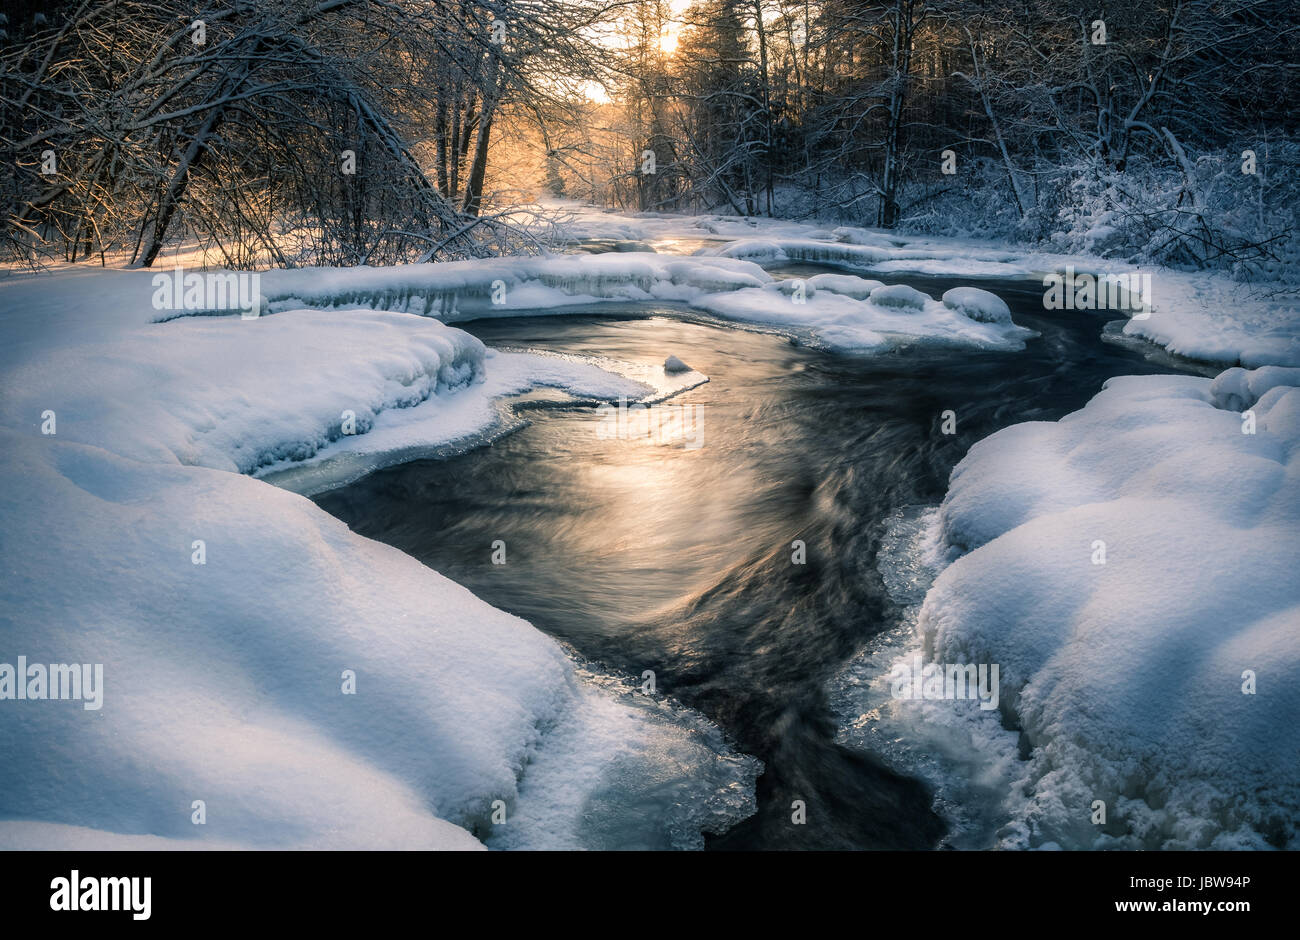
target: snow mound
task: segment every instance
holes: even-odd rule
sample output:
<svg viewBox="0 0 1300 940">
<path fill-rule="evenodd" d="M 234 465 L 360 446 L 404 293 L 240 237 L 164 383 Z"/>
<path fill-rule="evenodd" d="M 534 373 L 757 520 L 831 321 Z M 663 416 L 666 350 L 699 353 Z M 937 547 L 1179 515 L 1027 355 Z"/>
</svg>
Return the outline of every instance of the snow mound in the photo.
<svg viewBox="0 0 1300 940">
<path fill-rule="evenodd" d="M 906 309 L 924 310 L 927 304 L 932 302 L 930 297 L 918 290 L 906 285 L 899 284 L 879 287 L 871 292 L 870 298 L 873 303 L 878 305 Z"/>
<path fill-rule="evenodd" d="M 1022 807 L 1002 835 L 1005 844 L 1019 847 L 1189 848 L 1296 847 L 1300 814 L 1300 709 L 1291 693 L 1300 679 L 1300 413 L 1300 388 L 1279 383 L 1290 374 L 1227 372 L 1214 381 L 1174 375 L 1114 378 L 1085 408 L 1058 421 L 1014 425 L 978 443 L 954 470 L 941 513 L 943 538 L 957 559 L 935 580 L 918 618 L 927 661 L 1001 664 L 1001 710 L 1022 732 L 1030 750 Z M 1232 410 L 1267 386 L 1249 416 Z M 1094 801 L 1106 804 L 1106 823 L 1093 825 Z"/>
<path fill-rule="evenodd" d="M 808 336 L 811 340 L 839 350 L 876 353 L 914 342 L 926 342 L 994 349 L 1020 350 L 1033 332 L 1010 323 L 978 323 L 907 285 L 882 286 L 856 278 L 813 285 L 823 274 L 808 281 L 784 280 L 759 288 L 707 295 L 692 305 L 726 319 L 765 324 Z M 802 297 L 794 287 L 803 283 Z M 866 292 L 866 299 L 856 298 Z"/>
<path fill-rule="evenodd" d="M 77 701 L 8 701 L 0 711 L 0 751 L 10 772 L 0 794 L 0 848 L 475 848 L 502 828 L 493 818 L 504 805 L 508 825 L 518 816 L 529 846 L 605 845 L 592 826 L 635 843 L 690 848 L 751 812 L 756 762 L 736 754 L 702 717 L 659 703 L 634 700 L 575 663 L 554 641 L 395 550 L 359 537 L 309 501 L 245 474 L 340 460 L 383 460 L 402 450 L 481 434 L 497 417 L 496 399 L 541 384 L 597 398 L 658 396 L 708 379 L 696 373 L 669 378 L 652 362 L 630 379 L 576 358 L 489 351 L 474 337 L 431 319 L 382 310 L 289 310 L 262 318 L 188 317 L 157 323 L 147 273 L 74 271 L 0 284 L 0 571 L 0 630 L 7 662 L 103 664 L 103 707 L 85 711 Z M 547 783 L 551 766 L 582 767 L 581 786 L 558 801 Z M 194 825 L 195 801 L 203 801 L 206 824 Z M 620 741 L 619 766 L 609 763 L 612 739 Z"/>
<path fill-rule="evenodd" d="M 1 844 L 24 844 L 33 824 L 94 828 L 109 842 L 128 835 L 251 847 L 370 848 L 466 848 L 474 842 L 460 826 L 482 836 L 492 831 L 493 800 L 504 800 L 509 817 L 529 810 L 520 788 L 541 753 L 585 769 L 585 790 L 619 788 L 607 772 L 609 737 L 616 734 L 628 759 L 680 784 L 726 778 L 725 793 L 741 790 L 757 771 L 720 742 L 686 748 L 699 731 L 628 707 L 581 677 L 556 642 L 398 551 L 357 536 L 306 499 L 232 472 L 128 460 L 95 447 L 5 429 L 0 431 L 0 516 L 4 521 L 0 629 L 7 649 L 34 662 L 103 663 L 103 708 L 87 712 L 78 701 L 8 702 L 0 715 L 0 747 L 11 770 L 0 803 Z M 652 837 L 674 820 L 667 809 L 620 821 Z M 562 842 L 581 818 L 552 818 L 543 834 Z M 742 798 L 717 808 L 732 823 L 747 809 Z M 191 822 L 195 799 L 205 803 L 206 825 Z M 202 540 L 203 564 L 195 564 L 195 540 Z M 355 677 L 355 694 L 343 694 L 349 673 Z M 60 829 L 39 830 L 58 844 Z"/>
<path fill-rule="evenodd" d="M 1238 367 L 1221 372 L 1213 381 L 1211 387 L 1211 400 L 1217 407 L 1232 411 L 1243 411 L 1250 408 L 1272 389 L 1282 386 L 1300 386 L 1300 368 L 1289 368 L 1274 366 L 1267 366 L 1253 370 L 1248 370 Z"/>
<path fill-rule="evenodd" d="M 483 382 L 485 347 L 476 338 L 432 320 L 391 313 L 298 310 L 256 319 L 188 318 L 124 330 L 94 344 L 57 348 L 4 374 L 0 423 L 34 428 L 45 410 L 55 411 L 59 439 L 91 444 L 137 460 L 197 465 L 245 473 L 280 460 L 303 460 L 343 436 L 367 433 L 382 412 L 412 408 L 433 397 L 457 392 Z"/>
<path fill-rule="evenodd" d="M 975 321 L 994 323 L 1012 323 L 1009 307 L 1003 300 L 991 292 L 972 287 L 958 287 L 947 290 L 942 297 L 943 304 Z"/>
<path fill-rule="evenodd" d="M 876 280 L 866 279 L 851 275 L 827 274 L 818 274 L 806 280 L 810 289 L 843 295 L 858 300 L 867 300 L 875 289 L 884 286 L 882 282 Z"/>
<path fill-rule="evenodd" d="M 684 363 L 681 359 L 674 355 L 670 355 L 665 361 L 664 366 L 664 370 L 669 373 L 679 373 L 693 371 L 691 367 Z"/>
</svg>

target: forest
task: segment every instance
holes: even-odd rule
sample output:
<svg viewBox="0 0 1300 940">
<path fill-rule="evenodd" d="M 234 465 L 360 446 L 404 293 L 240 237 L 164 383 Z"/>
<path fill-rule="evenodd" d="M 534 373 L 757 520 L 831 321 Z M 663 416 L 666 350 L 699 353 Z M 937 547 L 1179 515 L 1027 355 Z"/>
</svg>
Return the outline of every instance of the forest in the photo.
<svg viewBox="0 0 1300 940">
<path fill-rule="evenodd" d="M 4 16 L 0 100 L 5 263 L 26 265 L 85 260 L 152 266 L 168 241 L 193 241 L 225 267 L 377 264 L 542 252 L 561 241 L 562 198 L 635 211 L 766 216 L 995 239 L 1273 280 L 1293 278 L 1300 185 L 1300 139 L 1293 110 L 1300 11 L 1286 0 L 1193 0 L 1079 4 L 1050 0 L 491 0 L 475 4 L 450 0 L 13 0 Z"/>
</svg>

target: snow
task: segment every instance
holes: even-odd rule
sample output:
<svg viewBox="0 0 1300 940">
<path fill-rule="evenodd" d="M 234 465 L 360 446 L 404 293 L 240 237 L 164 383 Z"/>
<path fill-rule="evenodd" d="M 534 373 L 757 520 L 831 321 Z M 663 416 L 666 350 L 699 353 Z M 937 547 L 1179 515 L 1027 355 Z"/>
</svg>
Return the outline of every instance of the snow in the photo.
<svg viewBox="0 0 1300 940">
<path fill-rule="evenodd" d="M 992 323 L 1011 323 L 1011 315 L 1008 305 L 993 293 L 975 287 L 958 287 L 947 290 L 942 297 L 944 305 L 963 314 L 973 320 Z"/>
<path fill-rule="evenodd" d="M 1028 336 L 993 293 L 959 286 L 936 300 L 915 289 L 842 273 L 779 281 L 760 266 L 813 260 L 855 271 L 1033 279 L 1062 270 L 1127 274 L 1134 265 L 956 240 L 732 217 L 621 216 L 584 210 L 574 230 L 700 255 L 680 257 L 642 251 L 374 268 L 275 270 L 261 275 L 265 317 L 191 316 L 152 308 L 152 274 L 69 266 L 48 277 L 12 276 L 0 285 L 0 637 L 30 661 L 104 663 L 105 707 L 92 713 L 69 701 L 0 708 L 0 751 L 18 772 L 0 794 L 0 847 L 480 847 L 691 847 L 752 812 L 757 763 L 736 753 L 703 718 L 601 675 L 524 622 L 495 609 L 401 553 L 356 536 L 302 497 L 400 459 L 481 443 L 507 427 L 500 400 L 545 385 L 588 400 L 661 399 L 708 377 L 649 365 L 490 349 L 448 324 L 478 316 L 544 315 L 595 301 L 669 302 L 845 350 L 883 352 L 914 341 L 1016 350 Z M 1122 331 L 1180 354 L 1233 367 L 1213 380 L 1170 376 L 1114 379 L 1086 408 L 1057 422 L 1015 425 L 976 445 L 957 468 L 941 512 L 900 521 L 892 557 L 920 559 L 897 589 L 905 626 L 878 645 L 876 662 L 921 652 L 931 661 L 1000 663 L 1003 718 L 1023 730 L 1030 757 L 1019 759 L 1016 736 L 977 708 L 881 699 L 880 675 L 858 660 L 835 692 L 843 715 L 872 700 L 845 728 L 908 768 L 942 780 L 937 799 L 963 817 L 953 844 L 1029 847 L 1295 847 L 1300 805 L 1300 714 L 1287 695 L 1300 679 L 1296 452 L 1300 423 L 1300 319 L 1293 301 L 1210 274 L 1154 269 L 1154 308 Z M 1111 821 L 1094 827 L 1089 807 L 1105 800 Z M 356 670 L 357 695 L 342 695 L 343 670 Z M 493 800 L 506 803 L 509 823 L 491 824 Z M 189 821 L 196 799 L 207 803 L 207 825 Z M 1257 674 L 1257 695 L 1242 695 L 1243 671 Z M 195 539 L 204 540 L 206 564 L 192 563 Z"/>
<path fill-rule="evenodd" d="M 977 348 L 1023 350 L 1025 339 L 1036 334 L 1009 321 L 1002 323 L 979 322 L 907 285 L 887 285 L 842 275 L 827 288 L 814 286 L 819 276 L 803 281 L 781 280 L 759 289 L 746 289 L 705 296 L 692 305 L 726 319 L 764 324 L 806 334 L 811 340 L 834 349 L 873 353 L 882 352 L 912 342 L 943 343 Z M 802 284 L 802 298 L 793 290 L 795 284 Z"/>
<path fill-rule="evenodd" d="M 819 274 L 807 279 L 807 285 L 817 292 L 840 294 L 858 300 L 867 300 L 875 289 L 884 286 L 882 282 L 850 275 L 832 274 Z"/>
<path fill-rule="evenodd" d="M 683 362 L 680 358 L 674 355 L 670 355 L 664 362 L 664 370 L 668 373 L 679 373 L 693 371 L 690 367 Z"/>
<path fill-rule="evenodd" d="M 988 348 L 1020 349 L 1030 332 L 1009 322 L 981 325 L 906 285 L 882 286 L 880 282 L 844 275 L 821 275 L 807 280 L 775 280 L 758 266 L 744 260 L 706 256 L 683 258 L 640 252 L 624 252 L 582 257 L 514 258 L 380 269 L 318 269 L 269 273 L 264 280 L 268 311 L 308 305 L 334 309 L 358 306 L 414 312 L 452 322 L 476 316 L 537 315 L 570 305 L 604 301 L 667 301 L 685 304 L 722 318 L 784 330 L 831 348 L 859 352 L 884 351 L 911 340 L 934 341 Z M 898 316 L 922 310 L 927 316 Z M 499 303 L 490 299 L 495 282 Z"/>
<path fill-rule="evenodd" d="M 924 310 L 927 304 L 931 302 L 931 298 L 919 291 L 909 286 L 900 284 L 880 287 L 873 290 L 868 298 L 876 305 L 907 309 Z"/>
<path fill-rule="evenodd" d="M 757 762 L 739 755 L 698 715 L 616 689 L 524 621 L 497 610 L 403 553 L 357 536 L 305 498 L 248 475 L 392 456 L 393 450 L 475 438 L 500 419 L 497 398 L 545 384 L 579 397 L 652 399 L 707 379 L 694 371 L 671 377 L 649 362 L 623 376 L 577 358 L 489 350 L 468 334 L 429 318 L 388 311 L 288 309 L 264 318 L 186 317 L 155 323 L 147 274 L 72 270 L 0 284 L 0 570 L 0 635 L 9 654 L 34 662 L 103 664 L 103 708 L 86 712 L 77 701 L 8 701 L 0 711 L 0 750 L 12 771 L 0 797 L 0 847 L 477 848 L 480 837 L 526 847 L 607 844 L 614 834 L 592 834 L 593 798 L 611 814 L 600 819 L 620 840 L 686 847 L 752 813 Z M 557 795 L 555 768 L 581 769 L 580 786 Z M 497 799 L 521 831 L 508 836 L 491 821 Z M 194 800 L 205 803 L 206 824 L 192 823 Z M 348 670 L 355 674 L 356 694 L 343 694 Z"/>
<path fill-rule="evenodd" d="M 975 445 L 954 471 L 929 559 L 957 558 L 934 580 L 914 621 L 926 662 L 999 663 L 1003 718 L 1024 734 L 1029 760 L 1014 760 L 1015 736 L 972 712 L 953 716 L 952 703 L 926 703 L 925 721 L 937 721 L 949 738 L 947 771 L 978 753 L 987 757 L 948 791 L 999 790 L 1003 817 L 996 840 L 1005 847 L 1128 848 L 1195 848 L 1296 847 L 1300 812 L 1300 715 L 1291 692 L 1300 680 L 1300 436 L 1300 391 L 1295 370 L 1232 370 L 1213 380 L 1176 375 L 1114 378 L 1085 408 L 1058 421 L 1010 426 Z M 1107 806 L 1107 824 L 1092 824 L 1097 799 Z M 848 695 L 845 716 L 870 699 Z M 1242 694 L 1248 670 L 1255 675 L 1256 694 Z M 886 729 L 906 703 L 891 703 Z"/>
<path fill-rule="evenodd" d="M 1300 366 L 1300 299 L 1281 283 L 1242 283 L 1218 272 L 1177 270 L 1081 254 L 1065 254 L 964 238 L 947 238 L 850 227 L 827 229 L 818 223 L 711 215 L 692 217 L 619 213 L 566 205 L 575 218 L 570 224 L 575 238 L 613 229 L 661 250 L 684 250 L 771 266 L 797 262 L 830 264 L 853 271 L 895 276 L 908 274 L 977 278 L 1022 279 L 1041 286 L 1046 276 L 1068 271 L 1100 277 L 1149 273 L 1153 281 L 1153 307 L 1140 318 L 1129 319 L 1122 330 L 1128 336 L 1159 345 L 1175 354 L 1221 366 Z"/>
</svg>

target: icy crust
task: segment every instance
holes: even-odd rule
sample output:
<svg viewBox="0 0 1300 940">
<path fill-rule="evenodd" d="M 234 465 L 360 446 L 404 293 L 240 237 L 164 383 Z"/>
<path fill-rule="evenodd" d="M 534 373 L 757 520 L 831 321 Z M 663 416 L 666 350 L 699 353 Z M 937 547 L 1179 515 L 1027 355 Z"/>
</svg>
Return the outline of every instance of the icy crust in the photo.
<svg viewBox="0 0 1300 940">
<path fill-rule="evenodd" d="M 396 550 L 359 537 L 305 499 L 241 475 L 202 468 L 127 460 L 99 448 L 5 429 L 0 431 L 0 513 L 6 536 L 0 543 L 0 632 L 6 649 L 31 661 L 103 663 L 103 707 L 87 712 L 78 701 L 10 702 L 0 715 L 0 748 L 10 772 L 0 793 L 0 847 L 157 847 L 212 843 L 213 847 L 380 848 L 467 848 L 492 830 L 493 800 L 528 822 L 528 845 L 573 844 L 600 809 L 581 794 L 620 794 L 630 768 L 717 811 L 709 820 L 692 818 L 669 800 L 656 805 L 643 784 L 636 798 L 608 798 L 606 810 L 639 809 L 617 823 L 642 840 L 698 841 L 700 830 L 733 823 L 751 811 L 755 762 L 737 756 L 702 718 L 679 721 L 662 705 L 634 706 L 583 677 L 555 641 Z M 560 801 L 546 783 L 553 764 L 577 773 L 581 789 Z M 193 800 L 205 801 L 206 826 L 192 825 Z M 205 564 L 193 564 L 194 540 L 204 542 Z M 356 694 L 342 694 L 347 670 L 354 674 Z"/>
<path fill-rule="evenodd" d="M 361 433 L 333 437 L 305 458 L 295 454 L 258 467 L 255 476 L 304 495 L 313 495 L 348 483 L 374 471 L 411 460 L 460 453 L 492 441 L 524 424 L 502 400 L 542 387 L 555 388 L 578 400 L 615 401 L 621 397 L 640 402 L 669 396 L 695 384 L 707 382 L 707 377 L 695 372 L 675 377 L 655 376 L 639 364 L 603 359 L 598 361 L 538 352 L 508 352 L 486 349 L 482 381 L 450 394 L 435 394 L 413 407 L 380 411 Z"/>
<path fill-rule="evenodd" d="M 682 258 L 647 252 L 623 252 L 592 255 L 561 255 L 491 259 L 372 268 L 310 268 L 267 272 L 262 282 L 269 312 L 301 306 L 339 308 L 357 307 L 403 311 L 433 317 L 448 323 L 487 316 L 516 316 L 523 312 L 601 301 L 691 301 L 704 294 L 760 286 L 773 280 L 759 266 L 726 258 Z"/>
<path fill-rule="evenodd" d="M 952 247 L 930 244 L 920 240 L 843 227 L 836 229 L 826 238 L 797 237 L 773 238 L 742 238 L 708 250 L 711 254 L 767 265 L 794 262 L 829 264 L 878 272 L 905 272 L 927 274 L 967 274 L 978 277 L 1013 277 L 1027 273 L 1020 254 L 1004 249 L 963 245 Z"/>
<path fill-rule="evenodd" d="M 1021 809 L 1015 797 L 1026 788 L 1027 764 L 1019 759 L 1016 734 L 1002 728 L 996 713 L 980 709 L 977 702 L 895 697 L 894 680 L 898 669 L 913 671 L 918 657 L 927 662 L 916 625 L 921 605 L 944 561 L 938 507 L 916 506 L 899 509 L 887 521 L 877 557 L 877 567 L 891 599 L 900 609 L 898 625 L 875 637 L 828 682 L 828 697 L 839 723 L 837 741 L 881 757 L 898 772 L 925 779 L 934 791 L 934 808 L 949 824 L 944 846 L 971 851 L 997 847 L 1000 834 Z"/>
<path fill-rule="evenodd" d="M 492 849 L 702 850 L 705 834 L 720 834 L 756 811 L 754 788 L 763 762 L 731 750 L 718 728 L 692 711 L 643 694 L 631 680 L 612 679 L 582 666 L 580 692 L 569 705 L 564 725 L 551 731 L 534 753 L 520 786 L 518 805 L 509 825 L 493 827 L 485 840 Z"/>
<path fill-rule="evenodd" d="M 858 351 L 885 350 L 911 340 L 925 340 L 990 348 L 1019 349 L 1030 332 L 1006 320 L 983 322 L 966 308 L 942 304 L 906 285 L 890 285 L 848 275 L 818 275 L 805 281 L 775 280 L 754 263 L 722 257 L 675 258 L 651 253 L 621 253 L 579 257 L 517 258 L 373 269 L 318 269 L 269 272 L 264 281 L 268 312 L 299 306 L 378 308 L 400 310 L 453 322 L 482 316 L 536 315 L 558 307 L 602 301 L 678 301 L 723 318 L 809 334 L 827 347 Z"/>
<path fill-rule="evenodd" d="M 1292 372 L 1231 370 L 1214 379 L 1155 376 L 1114 378 L 1085 408 L 1058 421 L 1018 424 L 977 443 L 954 471 L 941 512 L 942 538 L 955 560 L 931 587 L 918 617 L 926 661 L 1000 663 L 1002 712 L 1031 746 L 1021 806 L 1000 837 L 1009 846 L 1180 848 L 1296 847 L 1300 800 L 1300 638 L 1300 395 Z M 1093 802 L 1106 803 L 1106 824 L 1092 824 Z M 1242 694 L 1253 674 L 1256 694 Z"/>
</svg>

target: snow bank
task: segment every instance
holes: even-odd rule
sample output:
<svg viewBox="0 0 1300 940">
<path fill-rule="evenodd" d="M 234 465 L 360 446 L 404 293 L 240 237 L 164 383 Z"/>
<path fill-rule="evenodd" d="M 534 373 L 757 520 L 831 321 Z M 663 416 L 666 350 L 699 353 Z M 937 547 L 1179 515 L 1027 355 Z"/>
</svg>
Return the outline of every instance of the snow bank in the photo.
<svg viewBox="0 0 1300 940">
<path fill-rule="evenodd" d="M 431 319 L 386 311 L 291 310 L 258 319 L 201 316 L 154 323 L 146 275 L 70 272 L 0 284 L 0 633 L 0 662 L 103 664 L 103 707 L 86 711 L 78 701 L 0 701 L 0 747 L 9 774 L 0 795 L 0 847 L 474 848 L 482 837 L 530 847 L 625 843 L 689 847 L 752 812 L 757 763 L 734 753 L 705 719 L 661 702 L 635 699 L 576 664 L 554 641 L 395 550 L 359 537 L 307 500 L 244 474 L 364 458 L 482 433 L 496 415 L 496 398 L 544 384 L 593 398 L 654 397 L 707 379 L 694 372 L 669 377 L 649 362 L 630 380 L 573 357 L 487 351 L 476 338 Z M 580 788 L 556 795 L 556 768 L 581 769 Z M 498 799 L 508 815 L 504 826 L 491 821 Z M 203 800 L 206 824 L 194 825 L 195 800 Z"/>
<path fill-rule="evenodd" d="M 1300 366 L 1300 313 L 1295 304 L 1265 297 L 1268 288 L 1252 289 L 1248 286 L 1212 278 L 1161 272 L 1152 287 L 1157 301 L 1149 317 L 1127 321 L 1122 333 L 1152 342 L 1185 357 L 1223 365 L 1239 365 L 1255 368 L 1272 365 L 1293 367 Z"/>
<path fill-rule="evenodd" d="M 0 631 L 6 651 L 34 662 L 84 662 L 104 665 L 103 707 L 89 712 L 73 701 L 6 701 L 0 711 L 0 747 L 10 771 L 0 799 L 0 829 L 0 845 L 32 843 L 32 823 L 91 828 L 104 835 L 74 844 L 103 846 L 132 835 L 250 847 L 465 848 L 475 842 L 459 825 L 487 835 L 493 800 L 504 800 L 509 817 L 532 812 L 519 787 L 540 757 L 585 767 L 587 789 L 610 785 L 608 738 L 617 734 L 627 761 L 695 782 L 700 801 L 710 795 L 702 782 L 728 778 L 718 816 L 734 823 L 756 769 L 725 749 L 700 745 L 691 729 L 627 707 L 579 677 L 559 646 L 523 621 L 495 609 L 403 553 L 357 536 L 305 499 L 237 474 L 202 468 L 132 461 L 83 444 L 0 430 L 0 516 L 5 525 Z M 585 820 L 578 811 L 550 815 L 533 842 L 567 844 Z M 661 803 L 661 818 L 633 816 L 622 825 L 657 834 L 681 813 Z M 193 800 L 205 801 L 206 826 L 192 824 Z M 60 830 L 41 829 L 37 844 L 60 844 Z M 355 675 L 356 694 L 342 694 L 348 669 Z M 204 564 L 194 564 L 194 540 L 203 540 Z"/>
<path fill-rule="evenodd" d="M 819 275 L 805 281 L 775 280 L 754 263 L 722 257 L 677 258 L 651 253 L 614 253 L 583 257 L 515 258 L 374 269 L 319 269 L 271 272 L 263 279 L 269 312 L 305 305 L 332 309 L 358 307 L 402 310 L 453 322 L 473 317 L 543 313 L 554 308 L 598 301 L 677 301 L 724 318 L 807 333 L 828 347 L 862 352 L 890 349 L 904 341 L 920 339 L 991 348 L 1020 349 L 1028 332 L 1007 321 L 980 323 L 906 285 L 883 286 L 880 282 L 843 275 Z M 794 296 L 796 284 L 803 290 L 803 297 Z M 898 316 L 923 311 L 927 316 Z"/>
<path fill-rule="evenodd" d="M 0 374 L 0 424 L 37 429 L 45 412 L 53 411 L 59 438 L 94 445 L 136 460 L 181 463 L 245 473 L 274 471 L 348 457 L 352 476 L 411 455 L 411 449 L 473 439 L 498 424 L 497 400 L 540 385 L 560 387 L 584 397 L 612 400 L 624 395 L 638 400 L 652 390 L 646 385 L 571 358 L 490 352 L 475 337 L 429 318 L 379 311 L 296 310 L 247 320 L 231 317 L 193 317 L 120 329 L 91 342 L 47 348 L 40 357 L 18 362 Z"/>
<path fill-rule="evenodd" d="M 262 281 L 269 312 L 299 307 L 362 308 L 396 310 L 434 317 L 448 323 L 485 316 L 517 316 L 523 311 L 544 311 L 551 308 L 602 301 L 691 301 L 707 293 L 731 291 L 768 284 L 772 278 L 756 265 L 725 258 L 683 258 L 644 252 L 622 252 L 605 254 L 507 258 L 373 268 L 311 268 L 267 272 Z"/>
<path fill-rule="evenodd" d="M 931 274 L 956 274 L 977 277 L 1015 277 L 1027 274 L 1022 255 L 1006 250 L 966 244 L 936 245 L 933 240 L 912 239 L 861 230 L 835 229 L 831 241 L 808 237 L 764 238 L 742 238 L 721 246 L 704 249 L 718 256 L 768 265 L 796 262 L 834 265 L 863 271 Z"/>
<path fill-rule="evenodd" d="M 1300 396 L 1295 370 L 1232 370 L 1214 379 L 1156 376 L 1114 378 L 1085 408 L 1056 422 L 1013 425 L 975 445 L 955 470 L 941 512 L 942 538 L 957 559 L 935 581 L 918 616 L 926 661 L 1001 664 L 1001 709 L 1031 747 L 1014 819 L 1000 834 L 1005 845 L 1022 846 L 1185 848 L 1296 847 L 1300 812 L 1300 711 L 1293 694 L 1300 677 Z M 1106 824 L 1093 825 L 1094 800 L 1106 803 Z"/>
<path fill-rule="evenodd" d="M 1035 334 L 1010 322 L 981 322 L 906 285 L 890 285 L 846 275 L 818 275 L 805 281 L 790 279 L 751 289 L 708 295 L 693 302 L 693 306 L 727 319 L 764 324 L 803 333 L 832 348 L 868 352 L 884 351 L 907 343 L 919 341 L 1008 350 L 1023 349 L 1025 339 Z"/>
<path fill-rule="evenodd" d="M 46 410 L 56 413 L 58 438 L 94 445 L 136 460 L 195 465 L 246 473 L 281 459 L 304 459 L 345 434 L 365 434 L 383 411 L 411 408 L 433 396 L 467 388 L 484 380 L 484 347 L 476 338 L 432 320 L 382 312 L 345 313 L 302 310 L 257 319 L 191 318 L 126 330 L 92 345 L 58 348 L 4 373 L 0 423 L 35 428 Z"/>
<path fill-rule="evenodd" d="M 982 278 L 1022 279 L 1042 286 L 1045 277 L 1071 271 L 1100 278 L 1140 275 L 1152 277 L 1152 309 L 1124 324 L 1123 334 L 1159 345 L 1178 355 L 1224 366 L 1300 366 L 1300 303 L 1279 284 L 1238 284 L 1221 273 L 1181 271 L 1083 255 L 1056 254 L 962 239 L 914 236 L 849 227 L 836 228 L 830 235 L 807 226 L 799 231 L 795 223 L 783 223 L 780 227 L 717 244 L 706 245 L 700 250 L 709 254 L 771 266 L 798 262 L 827 264 L 875 274 L 912 274 Z M 1128 316 L 1130 312 L 1115 311 L 1112 318 Z"/>
</svg>

